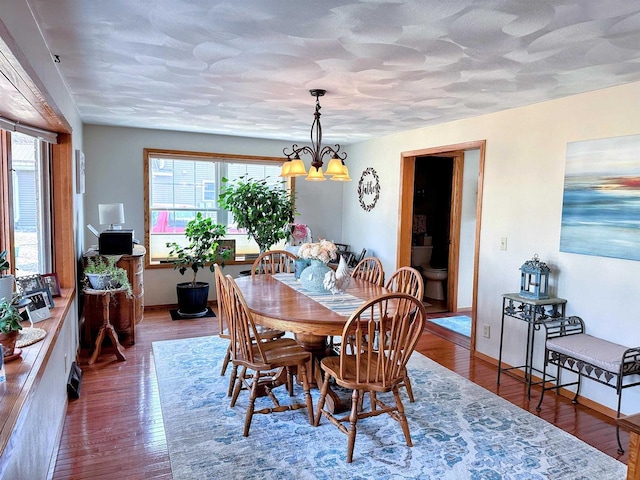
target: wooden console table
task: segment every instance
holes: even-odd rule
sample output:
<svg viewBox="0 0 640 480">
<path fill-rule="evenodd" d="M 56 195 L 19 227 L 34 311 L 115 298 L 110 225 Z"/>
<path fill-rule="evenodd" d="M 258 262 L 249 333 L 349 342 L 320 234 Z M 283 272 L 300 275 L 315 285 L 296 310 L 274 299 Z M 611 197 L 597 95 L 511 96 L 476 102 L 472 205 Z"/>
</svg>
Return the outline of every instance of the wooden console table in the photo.
<svg viewBox="0 0 640 480">
<path fill-rule="evenodd" d="M 640 480 L 640 413 L 618 419 L 618 425 L 630 431 L 629 444 L 629 454 L 628 461 L 627 480 Z"/>
<path fill-rule="evenodd" d="M 113 327 L 125 344 L 135 344 L 135 325 L 143 319 L 144 305 L 144 285 L 143 280 L 145 248 L 140 245 L 135 245 L 131 255 L 121 255 L 115 264 L 127 271 L 127 276 L 132 288 L 132 298 L 128 298 L 124 292 L 120 292 L 115 295 L 110 310 L 110 322 Z M 94 295 L 86 295 L 84 308 L 85 314 L 84 334 L 85 342 L 92 343 L 103 323 L 89 320 L 91 319 L 101 319 L 103 307 L 100 298 Z M 97 251 L 90 251 L 84 254 L 84 259 L 99 255 Z"/>
</svg>

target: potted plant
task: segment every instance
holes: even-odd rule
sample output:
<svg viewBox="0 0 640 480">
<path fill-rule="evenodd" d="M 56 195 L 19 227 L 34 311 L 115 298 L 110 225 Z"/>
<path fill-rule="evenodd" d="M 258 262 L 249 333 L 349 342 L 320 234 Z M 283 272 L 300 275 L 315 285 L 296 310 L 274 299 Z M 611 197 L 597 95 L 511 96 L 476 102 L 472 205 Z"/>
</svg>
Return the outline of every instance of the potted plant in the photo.
<svg viewBox="0 0 640 480">
<path fill-rule="evenodd" d="M 209 289 L 209 282 L 197 282 L 198 271 L 209 265 L 209 270 L 213 272 L 215 262 L 220 261 L 224 266 L 224 261 L 230 257 L 231 251 L 219 251 L 219 241 L 226 233 L 226 227 L 221 224 L 215 224 L 211 218 L 203 216 L 199 211 L 194 219 L 188 222 L 185 229 L 185 236 L 189 242 L 186 247 L 175 242 L 168 242 L 166 246 L 171 248 L 169 254 L 173 259 L 174 269 L 178 269 L 183 276 L 189 268 L 193 274 L 191 281 L 178 283 L 176 287 L 178 302 L 178 314 L 187 317 L 195 317 L 204 316 L 207 312 L 207 304 Z"/>
<path fill-rule="evenodd" d="M 228 184 L 220 196 L 221 206 L 232 213 L 238 227 L 246 229 L 248 236 L 254 238 L 260 249 L 260 253 L 267 251 L 273 245 L 284 239 L 288 239 L 291 233 L 290 225 L 293 221 L 295 214 L 293 196 L 285 188 L 269 185 L 266 180 L 245 179 L 245 177 L 242 177 L 231 185 L 225 177 L 222 181 Z"/>
<path fill-rule="evenodd" d="M 7 257 L 8 252 L 6 250 L 1 252 L 0 253 L 0 299 L 7 299 L 10 301 L 13 295 L 14 291 L 14 276 L 10 274 L 6 273 L 10 270 L 10 265 L 9 261 Z"/>
<path fill-rule="evenodd" d="M 17 338 L 22 327 L 20 323 L 23 320 L 17 307 L 12 302 L 12 297 L 0 299 L 0 344 L 2 344 L 5 357 L 13 355 Z"/>
<path fill-rule="evenodd" d="M 128 297 L 132 297 L 132 289 L 125 269 L 117 266 L 116 263 L 118 256 L 96 256 L 88 258 L 84 270 L 85 284 L 96 290 L 109 290 L 124 289 Z"/>
</svg>

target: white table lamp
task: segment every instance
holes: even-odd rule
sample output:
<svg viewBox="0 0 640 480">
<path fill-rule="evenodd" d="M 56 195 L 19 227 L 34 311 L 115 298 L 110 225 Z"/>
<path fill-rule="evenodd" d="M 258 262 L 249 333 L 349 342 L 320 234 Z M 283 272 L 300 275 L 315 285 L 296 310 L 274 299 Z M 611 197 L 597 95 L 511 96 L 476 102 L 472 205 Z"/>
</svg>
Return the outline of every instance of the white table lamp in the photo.
<svg viewBox="0 0 640 480">
<path fill-rule="evenodd" d="M 103 225 L 109 225 L 109 230 L 118 230 L 122 228 L 121 225 L 125 222 L 124 215 L 124 208 L 122 203 L 116 203 L 112 204 L 98 204 L 99 212 L 99 223 Z"/>
</svg>

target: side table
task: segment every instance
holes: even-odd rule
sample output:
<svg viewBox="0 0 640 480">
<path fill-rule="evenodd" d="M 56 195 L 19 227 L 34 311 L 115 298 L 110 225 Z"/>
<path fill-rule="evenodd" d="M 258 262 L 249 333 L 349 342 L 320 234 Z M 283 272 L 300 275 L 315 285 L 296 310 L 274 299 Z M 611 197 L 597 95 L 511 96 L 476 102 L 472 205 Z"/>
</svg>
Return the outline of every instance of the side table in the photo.
<svg viewBox="0 0 640 480">
<path fill-rule="evenodd" d="M 543 383 L 544 379 L 539 382 L 532 382 L 532 375 L 534 371 L 543 374 L 541 370 L 533 367 L 533 356 L 535 331 L 539 330 L 542 323 L 547 320 L 564 317 L 567 300 L 555 297 L 544 299 L 531 299 L 523 297 L 516 293 L 503 294 L 502 316 L 501 321 L 498 366 L 497 385 L 500 385 L 500 377 L 502 372 L 508 373 L 514 370 L 522 370 L 524 374 L 524 380 L 527 385 L 527 398 L 530 399 L 531 385 Z M 524 365 L 502 368 L 502 353 L 503 349 L 505 316 L 528 323 Z M 522 379 L 517 376 L 511 375 L 515 378 Z"/>
<path fill-rule="evenodd" d="M 94 364 L 100 353 L 105 334 L 110 338 L 114 347 L 116 356 L 119 361 L 126 361 L 123 350 L 114 327 L 111 323 L 109 311 L 112 296 L 118 293 L 125 291 L 125 289 L 104 290 L 84 289 L 84 294 L 96 296 L 100 298 L 102 303 L 102 325 L 96 339 L 94 352 L 88 362 L 89 365 Z"/>
</svg>

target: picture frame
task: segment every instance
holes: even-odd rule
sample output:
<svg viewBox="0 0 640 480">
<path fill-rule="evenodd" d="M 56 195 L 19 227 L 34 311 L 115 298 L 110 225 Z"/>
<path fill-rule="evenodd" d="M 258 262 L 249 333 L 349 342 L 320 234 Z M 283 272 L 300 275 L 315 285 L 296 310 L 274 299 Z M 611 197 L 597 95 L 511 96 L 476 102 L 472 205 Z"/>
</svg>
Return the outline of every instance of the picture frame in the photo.
<svg viewBox="0 0 640 480">
<path fill-rule="evenodd" d="M 32 294 L 41 293 L 44 295 L 46 306 L 50 309 L 54 307 L 54 302 L 53 297 L 50 290 L 46 285 L 45 287 L 40 289 L 29 292 L 28 293 L 29 299 Z M 24 299 L 27 296 L 23 296 Z"/>
<path fill-rule="evenodd" d="M 337 250 L 338 253 L 345 253 L 348 251 L 349 245 L 339 243 L 335 243 Z"/>
<path fill-rule="evenodd" d="M 44 289 L 47 287 L 43 280 L 42 275 L 38 274 L 23 276 L 15 278 L 16 283 L 22 295 L 25 296 L 29 293 L 40 290 Z"/>
<path fill-rule="evenodd" d="M 42 278 L 45 284 L 49 289 L 52 297 L 56 297 L 61 296 L 61 291 L 57 273 L 52 273 L 42 274 Z"/>
<path fill-rule="evenodd" d="M 29 298 L 30 302 L 26 308 L 28 313 L 29 319 L 32 323 L 36 323 L 51 317 L 50 309 L 47 303 L 47 289 L 42 289 L 44 290 L 34 292 L 24 295 L 25 298 Z"/>
</svg>

